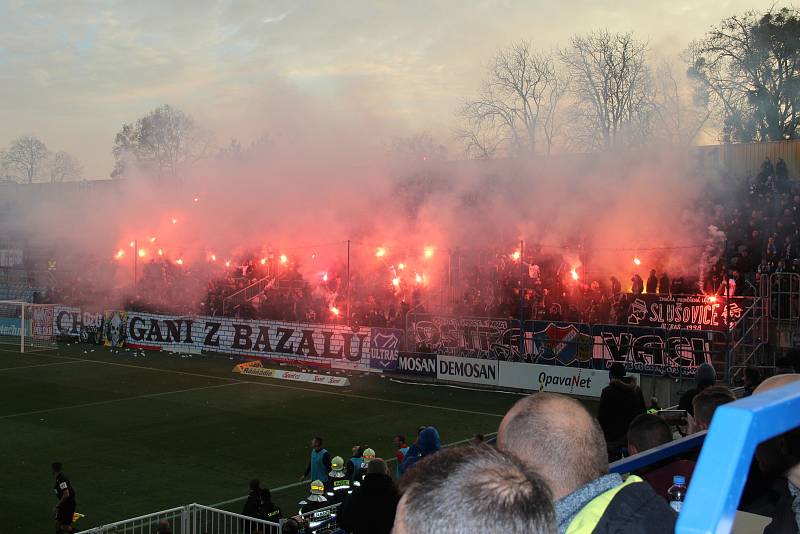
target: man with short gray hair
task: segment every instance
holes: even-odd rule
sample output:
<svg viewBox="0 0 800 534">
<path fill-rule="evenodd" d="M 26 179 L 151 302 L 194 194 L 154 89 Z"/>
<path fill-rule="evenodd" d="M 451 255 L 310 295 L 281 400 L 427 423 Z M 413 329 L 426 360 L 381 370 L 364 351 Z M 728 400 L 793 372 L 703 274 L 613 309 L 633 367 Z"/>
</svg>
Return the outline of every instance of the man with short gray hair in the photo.
<svg viewBox="0 0 800 534">
<path fill-rule="evenodd" d="M 673 534 L 676 516 L 664 500 L 657 495 L 649 485 L 636 476 L 629 476 L 625 481 L 617 474 L 609 474 L 605 439 L 598 423 L 579 402 L 567 396 L 549 393 L 539 393 L 521 399 L 507 413 L 500 425 L 497 442 L 502 451 L 516 455 L 531 469 L 541 474 L 551 489 L 555 500 L 554 504 L 559 532 L 615 532 L 661 534 Z"/>
</svg>

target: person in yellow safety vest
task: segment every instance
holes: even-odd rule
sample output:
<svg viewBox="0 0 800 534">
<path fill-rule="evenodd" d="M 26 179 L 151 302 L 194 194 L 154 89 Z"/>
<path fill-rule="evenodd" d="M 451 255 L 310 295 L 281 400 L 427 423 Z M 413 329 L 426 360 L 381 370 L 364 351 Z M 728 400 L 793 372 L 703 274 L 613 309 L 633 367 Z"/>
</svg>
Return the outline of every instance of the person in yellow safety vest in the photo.
<svg viewBox="0 0 800 534">
<path fill-rule="evenodd" d="M 367 473 L 367 469 L 368 463 L 372 460 L 376 458 L 376 454 L 374 450 L 370 448 L 366 448 L 363 452 L 363 462 L 361 467 L 356 470 L 353 476 L 353 487 L 359 487 Z"/>
<path fill-rule="evenodd" d="M 351 493 L 351 484 L 349 479 L 344 472 L 344 461 L 342 457 L 337 456 L 332 459 L 331 463 L 332 469 L 329 474 L 329 479 L 326 485 L 326 496 L 332 504 L 342 503 L 346 497 Z"/>
<path fill-rule="evenodd" d="M 325 487 L 323 482 L 316 480 L 310 484 L 310 495 L 305 499 L 297 503 L 300 505 L 299 514 L 304 516 L 309 523 L 312 531 L 331 518 L 331 510 L 325 508 L 333 504 L 325 497 Z"/>
<path fill-rule="evenodd" d="M 596 419 L 577 401 L 564 395 L 549 393 L 541 393 L 520 399 L 505 416 L 499 427 L 497 445 L 501 451 L 515 455 L 531 469 L 540 474 L 546 481 L 553 495 L 559 534 L 587 534 L 595 532 L 622 532 L 634 534 L 673 534 L 677 516 L 664 499 L 639 477 L 632 475 L 625 480 L 618 474 L 609 472 L 608 454 L 603 433 Z"/>
</svg>

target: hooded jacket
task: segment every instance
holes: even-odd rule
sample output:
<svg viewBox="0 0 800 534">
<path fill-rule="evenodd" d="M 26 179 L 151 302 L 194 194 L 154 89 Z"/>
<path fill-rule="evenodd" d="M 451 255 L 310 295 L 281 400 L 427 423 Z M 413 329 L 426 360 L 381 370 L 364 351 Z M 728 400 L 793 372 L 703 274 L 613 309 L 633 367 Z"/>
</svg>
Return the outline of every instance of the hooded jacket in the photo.
<svg viewBox="0 0 800 534">
<path fill-rule="evenodd" d="M 400 468 L 401 474 L 404 473 L 414 465 L 421 459 L 440 450 L 441 446 L 439 433 L 435 427 L 426 427 L 420 434 L 415 447 L 409 448 L 407 455 Z"/>
<path fill-rule="evenodd" d="M 360 488 L 356 489 L 346 500 L 337 517 L 338 526 L 350 533 L 357 534 L 390 534 L 394 522 L 396 509 L 400 498 L 391 476 L 373 473 L 366 475 Z"/>
</svg>

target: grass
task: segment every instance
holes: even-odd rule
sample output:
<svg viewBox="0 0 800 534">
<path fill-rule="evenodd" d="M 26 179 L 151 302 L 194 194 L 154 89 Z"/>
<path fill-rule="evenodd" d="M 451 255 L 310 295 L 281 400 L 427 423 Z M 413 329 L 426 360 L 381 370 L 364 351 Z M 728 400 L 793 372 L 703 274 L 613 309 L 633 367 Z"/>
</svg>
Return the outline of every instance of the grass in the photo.
<svg viewBox="0 0 800 534">
<path fill-rule="evenodd" d="M 352 377 L 350 388 L 336 388 L 241 376 L 231 372 L 235 362 L 225 357 L 202 356 L 184 357 L 167 353 L 114 352 L 106 348 L 75 344 L 44 353 L 20 354 L 12 347 L 0 346 L 0 456 L 4 462 L 0 479 L 0 523 L 3 532 L 47 532 L 52 530 L 50 512 L 55 502 L 49 463 L 61 460 L 77 492 L 78 510 L 86 516 L 77 524 L 81 529 L 194 502 L 211 505 L 245 495 L 249 478 L 257 477 L 270 489 L 296 483 L 308 460 L 310 438 L 320 434 L 330 453 L 348 459 L 353 443 L 368 444 L 380 457 L 393 458 L 392 436 L 400 432 L 412 438 L 420 424 L 437 426 L 445 444 L 467 439 L 475 433 L 495 433 L 502 415 L 519 397 L 513 394 L 402 384 L 378 376 Z M 293 512 L 307 489 L 304 483 L 273 493 L 282 509 Z M 224 507 L 239 512 L 243 503 L 234 501 Z"/>
</svg>

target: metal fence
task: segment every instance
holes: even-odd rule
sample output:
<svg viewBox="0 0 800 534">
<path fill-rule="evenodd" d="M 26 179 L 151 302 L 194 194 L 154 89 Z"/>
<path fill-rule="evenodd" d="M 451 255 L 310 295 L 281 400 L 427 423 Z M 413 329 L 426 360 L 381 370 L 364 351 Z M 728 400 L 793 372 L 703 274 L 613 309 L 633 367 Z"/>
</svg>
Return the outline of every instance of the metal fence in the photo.
<svg viewBox="0 0 800 534">
<path fill-rule="evenodd" d="M 160 526 L 167 525 L 173 534 L 281 534 L 281 525 L 198 504 L 191 504 L 125 520 L 82 531 L 85 534 L 157 534 Z"/>
</svg>

